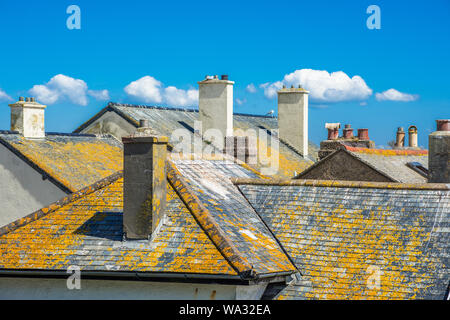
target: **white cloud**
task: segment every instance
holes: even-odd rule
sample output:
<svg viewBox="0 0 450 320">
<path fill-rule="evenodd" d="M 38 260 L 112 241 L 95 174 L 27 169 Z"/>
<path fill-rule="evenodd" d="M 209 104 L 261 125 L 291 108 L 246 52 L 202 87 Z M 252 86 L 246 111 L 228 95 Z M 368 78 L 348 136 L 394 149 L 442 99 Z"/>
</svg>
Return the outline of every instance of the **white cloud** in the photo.
<svg viewBox="0 0 450 320">
<path fill-rule="evenodd" d="M 380 93 L 376 93 L 375 96 L 378 101 L 396 101 L 407 102 L 414 101 L 418 99 L 419 99 L 419 95 L 415 94 L 411 94 L 399 92 L 398 90 L 392 88 Z"/>
<path fill-rule="evenodd" d="M 300 84 L 311 93 L 309 95 L 311 102 L 318 103 L 332 103 L 348 101 L 359 101 L 364 100 L 371 96 L 372 91 L 361 77 L 357 75 L 350 78 L 346 73 L 339 71 L 330 73 L 323 70 L 301 69 L 293 72 L 284 76 L 283 80 L 272 83 L 265 83 L 259 86 L 264 89 L 264 93 L 267 98 L 275 98 L 279 89 L 284 85 L 288 87 L 293 85 L 296 87 Z"/>
<path fill-rule="evenodd" d="M 40 102 L 50 104 L 66 99 L 72 102 L 72 103 L 84 106 L 88 104 L 88 100 L 87 96 L 88 94 L 98 99 L 102 99 L 109 95 L 107 90 L 98 90 L 100 91 L 88 90 L 87 84 L 83 80 L 70 77 L 62 74 L 58 74 L 53 77 L 44 85 L 35 85 L 28 91 Z"/>
<path fill-rule="evenodd" d="M 162 96 L 161 91 L 162 83 L 154 78 L 150 76 L 145 76 L 141 78 L 128 84 L 124 89 L 127 94 L 141 100 L 146 103 L 162 103 Z"/>
<path fill-rule="evenodd" d="M 88 89 L 87 94 L 93 97 L 98 100 L 109 100 L 110 98 L 108 90 L 104 89 L 106 90 L 89 90 Z"/>
<path fill-rule="evenodd" d="M 254 93 L 258 90 L 257 89 L 253 83 L 252 83 L 248 85 L 247 84 L 246 91 L 250 93 Z"/>
<path fill-rule="evenodd" d="M 164 99 L 169 105 L 176 106 L 193 106 L 198 104 L 198 90 L 194 89 L 185 90 L 177 88 L 173 86 L 170 86 L 164 89 Z"/>
<path fill-rule="evenodd" d="M 1 89 L 0 90 L 0 101 L 11 100 L 13 99 L 6 93 L 6 92 Z"/>
<path fill-rule="evenodd" d="M 172 106 L 184 107 L 187 106 L 193 106 L 198 104 L 198 90 L 192 89 L 185 90 L 176 88 L 175 86 L 164 87 L 162 83 L 156 79 L 150 76 L 145 76 L 128 84 L 124 89 L 127 94 L 145 103 L 166 103 Z"/>
</svg>

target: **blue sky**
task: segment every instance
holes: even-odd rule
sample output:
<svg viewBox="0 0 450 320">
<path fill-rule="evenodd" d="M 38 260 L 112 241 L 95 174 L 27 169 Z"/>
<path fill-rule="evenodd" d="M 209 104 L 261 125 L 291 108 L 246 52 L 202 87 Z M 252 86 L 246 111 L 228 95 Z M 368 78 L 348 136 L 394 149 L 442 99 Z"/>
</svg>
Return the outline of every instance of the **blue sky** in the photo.
<svg viewBox="0 0 450 320">
<path fill-rule="evenodd" d="M 276 87 L 278 80 L 288 84 L 300 81 L 311 91 L 310 116 L 310 138 L 318 144 L 326 135 L 325 122 L 351 123 L 354 128 L 367 127 L 371 137 L 379 146 L 393 140 L 397 126 L 417 125 L 419 130 L 419 144 L 427 147 L 427 135 L 435 129 L 435 119 L 450 118 L 450 86 L 450 0 L 416 1 L 270 1 L 140 1 L 123 1 L 80 1 L 0 2 L 0 31 L 2 37 L 0 55 L 0 129 L 9 129 L 9 103 L 20 95 L 41 97 L 47 102 L 46 131 L 70 132 L 106 105 L 107 101 L 178 106 L 193 104 L 197 82 L 207 74 L 227 74 L 236 82 L 234 95 L 242 104 L 235 102 L 235 112 L 263 114 L 277 107 L 277 102 L 261 85 Z M 68 30 L 66 8 L 73 3 L 81 8 L 81 30 Z M 381 10 L 381 30 L 369 30 L 366 25 L 368 5 L 377 4 Z M 389 89 L 398 91 L 397 99 L 410 101 L 395 101 L 395 95 L 384 94 L 385 100 L 377 99 L 377 94 Z M 249 84 L 254 84 L 256 92 L 245 90 Z M 144 76 L 146 80 L 130 85 Z M 337 91 L 338 95 L 320 94 Z"/>
</svg>

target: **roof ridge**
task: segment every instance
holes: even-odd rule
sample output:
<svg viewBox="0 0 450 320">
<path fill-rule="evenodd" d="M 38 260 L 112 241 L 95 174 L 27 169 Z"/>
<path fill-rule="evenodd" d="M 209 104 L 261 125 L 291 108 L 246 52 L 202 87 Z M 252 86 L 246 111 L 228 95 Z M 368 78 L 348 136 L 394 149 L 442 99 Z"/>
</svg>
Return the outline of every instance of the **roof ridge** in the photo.
<svg viewBox="0 0 450 320">
<path fill-rule="evenodd" d="M 202 203 L 194 193 L 189 186 L 182 175 L 178 170 L 173 162 L 169 160 L 167 162 L 167 175 L 168 181 L 200 226 L 218 249 L 223 256 L 230 264 L 242 277 L 254 277 L 254 272 L 252 266 L 243 258 L 238 250 L 233 244 L 231 240 L 222 229 L 206 207 Z"/>
<path fill-rule="evenodd" d="M 419 156 L 423 155 L 428 155 L 428 151 L 424 149 L 419 150 L 397 149 L 388 149 L 356 147 L 349 146 L 345 145 L 343 145 L 346 150 L 354 152 L 372 154 L 390 156 L 411 155 L 415 155 Z"/>
<path fill-rule="evenodd" d="M 123 171 L 121 170 L 90 185 L 75 192 L 70 194 L 63 198 L 55 202 L 28 215 L 10 223 L 0 228 L 0 236 L 4 235 L 41 218 L 42 217 L 70 203 L 79 199 L 100 189 L 109 185 L 117 180 L 123 176 Z"/>
<path fill-rule="evenodd" d="M 119 103 L 110 101 L 107 106 L 113 107 L 118 106 L 147 109 L 168 110 L 174 111 L 193 112 L 199 112 L 198 108 L 186 108 L 172 107 L 152 105 L 140 105 L 125 103 Z M 266 115 L 250 114 L 233 112 L 233 115 L 242 116 L 256 117 L 269 118 L 277 118 L 275 117 Z"/>
<path fill-rule="evenodd" d="M 325 180 L 301 179 L 295 179 L 291 180 L 285 179 L 275 179 L 265 180 L 250 178 L 232 178 L 231 180 L 234 185 L 265 185 L 288 186 L 300 186 L 323 187 L 358 188 L 388 189 L 409 190 L 432 190 L 436 191 L 440 190 L 445 191 L 450 191 L 450 185 L 442 183 L 410 183 L 388 182 L 378 182 L 356 181 Z"/>
</svg>

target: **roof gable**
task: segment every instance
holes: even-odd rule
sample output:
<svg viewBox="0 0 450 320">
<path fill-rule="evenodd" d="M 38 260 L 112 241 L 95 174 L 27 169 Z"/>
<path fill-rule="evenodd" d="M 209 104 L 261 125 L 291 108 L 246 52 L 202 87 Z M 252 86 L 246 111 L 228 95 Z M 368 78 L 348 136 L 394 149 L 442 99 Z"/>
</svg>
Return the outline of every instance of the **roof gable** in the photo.
<svg viewBox="0 0 450 320">
<path fill-rule="evenodd" d="M 390 177 L 394 182 L 419 183 L 426 183 L 428 179 L 407 166 L 407 163 L 412 162 L 418 162 L 428 169 L 428 154 L 427 150 L 399 150 L 377 149 L 358 148 L 345 146 L 345 150 L 383 174 Z"/>
<path fill-rule="evenodd" d="M 323 179 L 361 181 L 387 181 L 407 183 L 426 183 L 427 179 L 424 176 L 406 165 L 411 162 L 417 162 L 428 168 L 428 152 L 425 150 L 402 150 L 372 149 L 344 146 L 321 160 L 317 162 L 295 177 L 297 179 Z M 360 164 L 354 163 L 355 160 L 360 162 Z"/>
</svg>

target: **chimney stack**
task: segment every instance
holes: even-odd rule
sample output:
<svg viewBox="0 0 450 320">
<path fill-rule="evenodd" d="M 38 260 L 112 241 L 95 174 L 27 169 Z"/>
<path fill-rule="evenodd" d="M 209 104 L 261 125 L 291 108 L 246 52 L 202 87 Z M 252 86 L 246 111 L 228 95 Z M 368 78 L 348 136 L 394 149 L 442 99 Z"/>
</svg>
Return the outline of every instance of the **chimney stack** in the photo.
<svg viewBox="0 0 450 320">
<path fill-rule="evenodd" d="M 416 126 L 412 125 L 413 126 L 410 126 L 408 130 L 409 137 L 409 147 L 416 148 L 418 147 L 418 131 Z"/>
<path fill-rule="evenodd" d="M 304 89 L 299 85 L 297 89 L 293 87 L 289 88 L 284 87 L 278 91 L 278 117 L 279 137 L 282 141 L 286 142 L 304 156 L 308 156 L 308 96 L 309 92 Z"/>
<path fill-rule="evenodd" d="M 248 136 L 233 136 L 225 137 L 225 152 L 226 154 L 242 161 L 248 164 L 257 164 L 257 144 L 255 136 L 250 135 Z"/>
<path fill-rule="evenodd" d="M 404 141 L 405 135 L 404 128 L 399 126 L 396 135 L 396 140 L 395 147 L 398 148 L 403 148 L 404 146 Z"/>
<path fill-rule="evenodd" d="M 430 134 L 429 137 L 429 146 L 428 161 L 429 171 L 428 182 L 433 183 L 450 183 L 450 119 L 446 119 L 444 120 L 436 120 L 437 124 L 437 131 Z"/>
<path fill-rule="evenodd" d="M 149 239 L 152 233 L 165 213 L 167 185 L 165 167 L 168 138 L 164 136 L 159 136 L 148 127 L 139 127 L 136 132 L 131 135 L 122 138 L 124 146 L 124 181 L 123 185 L 124 193 L 123 216 L 123 228 L 126 239 Z"/>
<path fill-rule="evenodd" d="M 199 108 L 200 120 L 202 124 L 203 135 L 208 129 L 219 129 L 223 137 L 233 136 L 233 88 L 234 82 L 228 80 L 228 75 L 222 75 L 220 81 L 218 76 L 206 76 L 204 80 L 199 82 Z"/>
<path fill-rule="evenodd" d="M 36 102 L 34 98 L 29 98 L 19 97 L 19 101 L 9 105 L 11 109 L 11 131 L 17 131 L 21 134 L 26 138 L 45 138 L 44 114 L 46 106 L 40 104 Z"/>
</svg>

